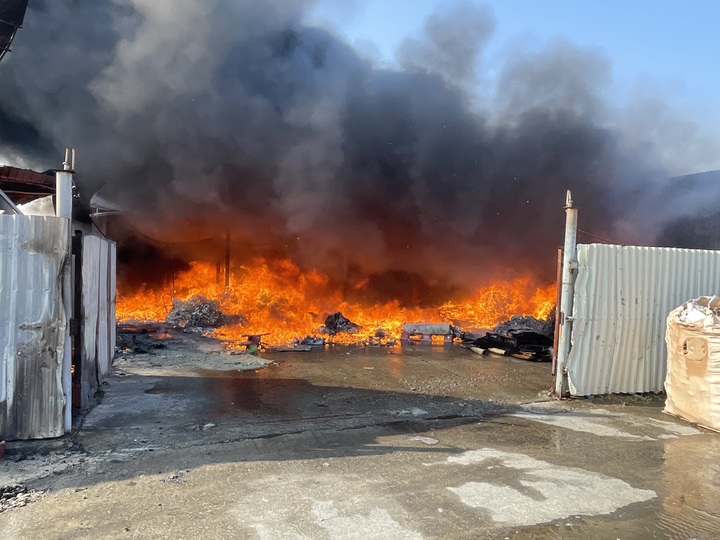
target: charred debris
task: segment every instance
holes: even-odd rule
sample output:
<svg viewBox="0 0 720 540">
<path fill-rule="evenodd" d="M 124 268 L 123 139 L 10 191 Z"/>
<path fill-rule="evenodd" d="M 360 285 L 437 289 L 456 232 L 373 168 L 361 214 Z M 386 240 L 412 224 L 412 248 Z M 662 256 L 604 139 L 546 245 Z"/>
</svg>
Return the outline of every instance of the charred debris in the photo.
<svg viewBox="0 0 720 540">
<path fill-rule="evenodd" d="M 551 361 L 553 351 L 555 320 L 554 315 L 545 321 L 529 316 L 515 316 L 508 321 L 501 323 L 490 331 L 481 336 L 463 340 L 463 344 L 480 355 L 496 354 L 534 361 Z"/>
</svg>

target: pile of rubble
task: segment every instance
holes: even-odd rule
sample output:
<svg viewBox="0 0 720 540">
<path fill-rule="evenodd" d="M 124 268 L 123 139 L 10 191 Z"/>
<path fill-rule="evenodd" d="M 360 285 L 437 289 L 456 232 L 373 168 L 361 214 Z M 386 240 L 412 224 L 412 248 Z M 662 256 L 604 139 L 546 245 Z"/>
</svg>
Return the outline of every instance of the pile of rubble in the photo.
<svg viewBox="0 0 720 540">
<path fill-rule="evenodd" d="M 42 496 L 44 492 L 33 490 L 21 484 L 11 484 L 13 485 L 0 486 L 0 513 L 6 510 L 14 508 L 19 508 L 37 500 Z"/>
<path fill-rule="evenodd" d="M 230 324 L 243 323 L 243 317 L 238 315 L 228 315 L 222 312 L 217 301 L 210 300 L 202 296 L 195 296 L 185 301 L 177 299 L 173 300 L 173 308 L 167 316 L 165 320 L 166 323 L 183 329 L 185 332 L 194 333 L 206 333 L 211 330 L 217 328 Z"/>
<path fill-rule="evenodd" d="M 491 330 L 492 332 L 500 334 L 509 335 L 525 332 L 532 332 L 536 334 L 552 338 L 554 333 L 555 321 L 554 310 L 548 319 L 540 319 L 530 316 L 514 316 L 509 320 L 499 324 Z"/>
<path fill-rule="evenodd" d="M 552 359 L 554 339 L 555 320 L 553 311 L 551 316 L 545 320 L 529 316 L 514 316 L 509 320 L 499 324 L 481 337 L 467 335 L 464 342 L 470 349 L 479 354 L 485 355 L 491 353 L 528 360 L 539 361 L 548 361 Z"/>
</svg>

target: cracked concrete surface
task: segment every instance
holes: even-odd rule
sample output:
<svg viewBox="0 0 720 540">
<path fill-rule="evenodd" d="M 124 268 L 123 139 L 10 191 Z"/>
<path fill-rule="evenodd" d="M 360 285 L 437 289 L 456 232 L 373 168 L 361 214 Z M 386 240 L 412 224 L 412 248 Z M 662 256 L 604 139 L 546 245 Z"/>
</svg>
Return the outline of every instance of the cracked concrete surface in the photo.
<svg viewBox="0 0 720 540">
<path fill-rule="evenodd" d="M 80 419 L 73 434 L 54 441 L 8 443 L 8 455 L 0 464 L 0 485 L 21 484 L 34 494 L 27 504 L 0 512 L 0 539 L 154 538 L 362 539 L 577 538 L 717 538 L 720 525 L 720 436 L 662 414 L 662 397 L 637 400 L 625 397 L 557 402 L 549 399 L 550 366 L 498 357 L 481 357 L 459 347 L 330 348 L 309 353 L 263 354 L 271 364 L 257 371 L 243 371 L 232 362 L 238 361 L 216 341 L 172 333 L 153 354 L 124 353 L 116 361 L 97 405 Z"/>
</svg>

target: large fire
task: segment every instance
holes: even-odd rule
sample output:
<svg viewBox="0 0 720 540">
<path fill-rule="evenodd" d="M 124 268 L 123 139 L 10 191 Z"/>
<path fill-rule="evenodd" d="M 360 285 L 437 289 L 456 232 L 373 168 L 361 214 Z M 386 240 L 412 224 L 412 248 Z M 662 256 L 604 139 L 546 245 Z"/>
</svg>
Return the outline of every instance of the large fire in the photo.
<svg viewBox="0 0 720 540">
<path fill-rule="evenodd" d="M 494 282 L 478 290 L 465 299 L 448 301 L 432 308 L 406 308 L 395 300 L 369 307 L 346 301 L 341 290 L 333 290 L 326 275 L 316 270 L 303 271 L 289 260 L 269 262 L 258 258 L 251 264 L 235 268 L 231 275 L 230 286 L 226 287 L 214 264 L 194 262 L 188 271 L 178 274 L 164 287 L 153 290 L 143 287 L 131 294 L 124 294 L 122 283 L 118 283 L 117 316 L 120 321 L 163 321 L 171 310 L 173 299 L 186 300 L 199 295 L 218 302 L 223 313 L 241 315 L 244 323 L 219 328 L 214 335 L 225 340 L 244 340 L 243 335 L 270 332 L 263 340 L 271 344 L 283 344 L 298 338 L 317 335 L 328 314 L 339 312 L 362 328 L 357 335 L 336 335 L 334 341 L 350 342 L 372 335 L 381 328 L 396 338 L 400 336 L 400 328 L 404 322 L 441 322 L 457 325 L 463 330 L 490 328 L 514 315 L 529 315 L 546 319 L 555 304 L 556 289 L 554 284 L 540 286 L 530 277 Z M 362 281 L 354 287 L 363 288 Z"/>
</svg>

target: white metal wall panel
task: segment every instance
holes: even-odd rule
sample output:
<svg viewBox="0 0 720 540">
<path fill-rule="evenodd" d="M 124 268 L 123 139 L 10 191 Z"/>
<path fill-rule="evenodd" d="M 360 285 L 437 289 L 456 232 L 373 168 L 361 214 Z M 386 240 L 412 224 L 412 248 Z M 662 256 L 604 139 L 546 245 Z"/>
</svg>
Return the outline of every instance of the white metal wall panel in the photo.
<svg viewBox="0 0 720 540">
<path fill-rule="evenodd" d="M 111 364 L 114 357 L 116 348 L 116 334 L 117 330 L 116 313 L 116 242 L 108 241 L 108 299 L 109 303 L 108 312 L 108 325 L 109 329 L 108 350 L 109 359 Z"/>
<path fill-rule="evenodd" d="M 98 316 L 97 339 L 97 349 L 98 379 L 102 380 L 109 371 L 111 359 L 109 355 L 109 330 L 108 326 L 109 304 L 108 269 L 108 242 L 101 239 L 100 243 L 98 257 L 98 278 L 99 282 L 98 293 Z"/>
<path fill-rule="evenodd" d="M 84 323 L 82 363 L 81 402 L 85 407 L 97 389 L 98 384 L 109 371 L 114 353 L 116 331 L 115 324 L 115 243 L 93 235 L 84 235 L 83 240 L 83 266 L 82 270 Z"/>
<path fill-rule="evenodd" d="M 67 321 L 63 305 L 61 273 L 66 260 L 68 248 L 68 221 L 62 218 L 18 215 L 0 215 L 0 351 L 2 355 L 0 366 L 0 439 L 23 439 L 61 436 L 64 432 L 64 397 L 61 379 Z"/>
<path fill-rule="evenodd" d="M 575 287 L 573 315 L 572 346 L 567 364 L 568 382 L 570 393 L 577 396 L 615 393 L 662 392 L 666 373 L 667 352 L 664 338 L 667 317 L 670 312 L 688 299 L 720 294 L 720 251 L 588 244 L 578 246 L 578 272 Z"/>
<path fill-rule="evenodd" d="M 83 311 L 84 316 L 83 327 L 83 338 L 81 392 L 81 403 L 83 407 L 87 405 L 97 389 L 99 380 L 97 369 L 97 333 L 99 309 L 99 269 L 100 239 L 92 236 L 83 235 L 82 287 Z"/>
</svg>

